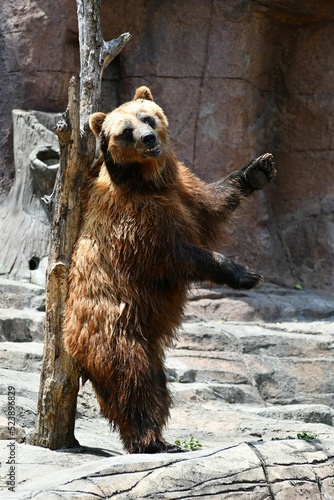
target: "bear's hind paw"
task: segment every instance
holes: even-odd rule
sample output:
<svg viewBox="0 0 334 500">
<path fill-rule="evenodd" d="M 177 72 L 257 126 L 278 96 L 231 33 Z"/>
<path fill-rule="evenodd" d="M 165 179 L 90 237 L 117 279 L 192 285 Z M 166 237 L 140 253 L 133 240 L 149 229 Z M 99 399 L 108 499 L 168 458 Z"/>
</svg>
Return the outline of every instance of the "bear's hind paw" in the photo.
<svg viewBox="0 0 334 500">
<path fill-rule="evenodd" d="M 179 446 L 174 444 L 166 443 L 166 452 L 170 453 L 174 453 L 185 452 L 188 451 Z"/>
<path fill-rule="evenodd" d="M 163 440 L 157 440 L 144 447 L 139 447 L 135 450 L 137 451 L 132 451 L 132 453 L 146 453 L 150 454 L 163 453 L 174 453 L 185 452 L 186 450 L 175 444 L 172 444 L 167 442 Z"/>
</svg>

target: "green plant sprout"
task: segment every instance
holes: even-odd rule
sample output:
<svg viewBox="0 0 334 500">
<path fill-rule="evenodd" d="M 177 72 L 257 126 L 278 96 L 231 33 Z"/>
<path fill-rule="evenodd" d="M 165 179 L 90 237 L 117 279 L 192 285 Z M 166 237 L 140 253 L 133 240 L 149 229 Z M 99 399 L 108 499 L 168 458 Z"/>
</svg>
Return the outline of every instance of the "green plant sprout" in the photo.
<svg viewBox="0 0 334 500">
<path fill-rule="evenodd" d="M 192 436 L 189 436 L 191 437 L 183 441 L 179 440 L 176 440 L 175 443 L 176 445 L 181 447 L 188 451 L 196 451 L 200 449 L 202 449 L 202 445 L 197 439 Z"/>
<path fill-rule="evenodd" d="M 298 432 L 296 437 L 289 435 L 284 438 L 273 437 L 271 440 L 273 441 L 276 440 L 295 439 L 301 439 L 309 442 L 315 439 L 317 439 L 318 435 L 314 433 L 310 433 L 306 431 L 303 431 L 299 433 Z"/>
<path fill-rule="evenodd" d="M 306 441 L 311 441 L 317 438 L 317 434 L 313 433 L 309 433 L 305 431 L 302 432 L 297 434 L 297 438 L 300 439 L 302 439 Z"/>
</svg>

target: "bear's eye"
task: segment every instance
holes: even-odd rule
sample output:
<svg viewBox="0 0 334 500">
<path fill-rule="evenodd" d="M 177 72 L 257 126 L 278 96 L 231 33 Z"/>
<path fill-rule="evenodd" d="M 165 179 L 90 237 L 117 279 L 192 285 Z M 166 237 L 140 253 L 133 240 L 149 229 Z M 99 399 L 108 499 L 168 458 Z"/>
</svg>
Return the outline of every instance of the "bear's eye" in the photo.
<svg viewBox="0 0 334 500">
<path fill-rule="evenodd" d="M 147 116 L 145 117 L 141 120 L 152 128 L 156 128 L 156 122 L 154 118 L 150 116 Z"/>
<path fill-rule="evenodd" d="M 122 133 L 122 137 L 126 139 L 131 139 L 132 137 L 133 129 L 129 127 L 127 127 L 123 129 Z"/>
</svg>

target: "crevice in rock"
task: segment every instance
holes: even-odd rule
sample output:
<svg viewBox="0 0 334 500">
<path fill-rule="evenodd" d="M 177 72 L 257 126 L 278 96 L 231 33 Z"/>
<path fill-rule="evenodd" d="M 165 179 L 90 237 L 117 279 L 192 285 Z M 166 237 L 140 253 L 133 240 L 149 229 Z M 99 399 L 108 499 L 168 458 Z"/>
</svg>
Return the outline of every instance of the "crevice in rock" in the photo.
<svg viewBox="0 0 334 500">
<path fill-rule="evenodd" d="M 275 497 L 273 492 L 271 486 L 269 479 L 266 462 L 265 461 L 261 454 L 254 444 L 247 442 L 246 444 L 252 449 L 259 460 L 264 474 L 268 490 L 269 496 L 271 500 L 275 500 Z"/>
<path fill-rule="evenodd" d="M 198 125 L 201 108 L 202 100 L 203 88 L 208 62 L 208 55 L 210 35 L 212 27 L 212 22 L 214 7 L 214 0 L 212 0 L 210 8 L 210 13 L 207 34 L 206 33 L 205 52 L 205 56 L 204 60 L 201 74 L 200 78 L 199 91 L 199 96 L 197 106 L 195 122 L 194 137 L 193 145 L 192 166 L 192 170 L 195 171 L 196 154 L 197 144 Z"/>
</svg>

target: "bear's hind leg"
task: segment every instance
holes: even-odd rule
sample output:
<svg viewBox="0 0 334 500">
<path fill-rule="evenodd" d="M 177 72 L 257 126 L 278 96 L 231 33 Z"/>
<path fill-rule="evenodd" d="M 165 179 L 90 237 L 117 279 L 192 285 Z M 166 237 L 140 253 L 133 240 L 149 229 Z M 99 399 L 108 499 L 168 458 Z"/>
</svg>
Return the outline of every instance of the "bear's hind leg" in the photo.
<svg viewBox="0 0 334 500">
<path fill-rule="evenodd" d="M 108 419 L 113 427 L 118 429 L 125 449 L 130 453 L 154 453 L 183 451 L 180 447 L 167 443 L 162 436 L 162 431 L 167 422 L 172 401 L 170 393 L 167 387 L 167 382 L 162 359 L 158 354 L 162 347 L 156 347 L 148 350 L 144 343 L 141 339 L 136 341 L 132 339 L 125 351 L 127 355 L 120 360 L 112 359 L 116 366 L 113 370 L 113 374 L 108 385 L 104 381 L 104 387 L 93 383 L 100 405 L 102 414 Z"/>
<path fill-rule="evenodd" d="M 120 416 L 117 420 L 117 424 L 123 444 L 129 453 L 149 453 L 178 452 L 183 450 L 180 447 L 166 442 L 162 436 L 162 431 L 167 422 L 172 401 L 170 393 L 167 387 L 166 376 L 162 365 L 158 368 L 151 368 L 149 374 L 145 374 L 140 383 L 137 379 L 134 390 L 129 392 L 123 401 Z"/>
</svg>

